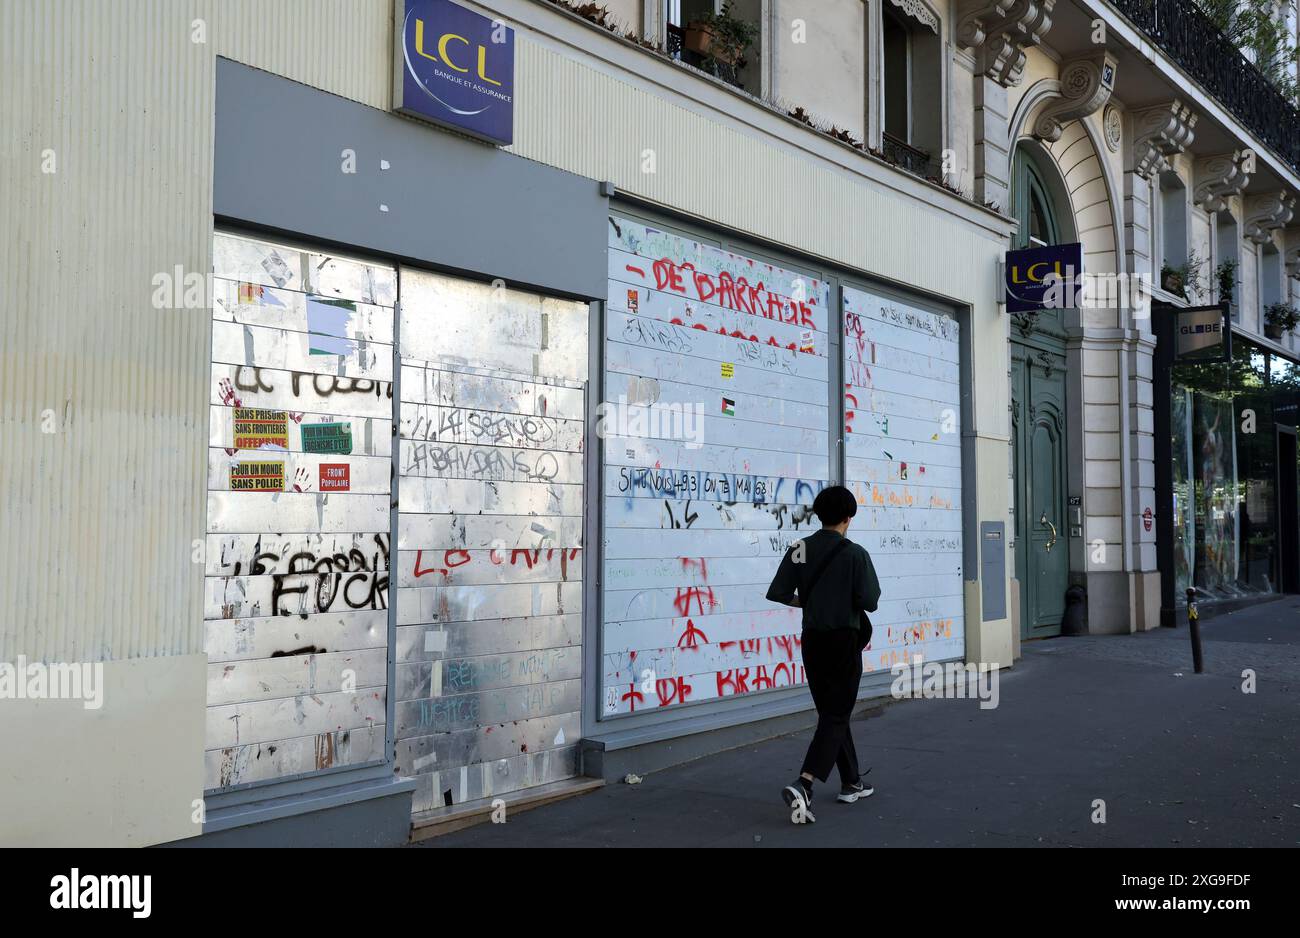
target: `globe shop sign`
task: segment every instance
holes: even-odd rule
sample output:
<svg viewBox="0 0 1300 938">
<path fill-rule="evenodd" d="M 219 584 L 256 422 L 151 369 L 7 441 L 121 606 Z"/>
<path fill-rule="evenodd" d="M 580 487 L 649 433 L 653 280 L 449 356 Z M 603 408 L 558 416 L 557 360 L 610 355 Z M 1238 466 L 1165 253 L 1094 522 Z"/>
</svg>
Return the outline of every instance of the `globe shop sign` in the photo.
<svg viewBox="0 0 1300 938">
<path fill-rule="evenodd" d="M 509 145 L 513 139 L 514 73 L 514 31 L 499 21 L 481 15 L 447 0 L 395 0 L 396 46 L 394 60 L 394 110 L 499 145 Z"/>
</svg>

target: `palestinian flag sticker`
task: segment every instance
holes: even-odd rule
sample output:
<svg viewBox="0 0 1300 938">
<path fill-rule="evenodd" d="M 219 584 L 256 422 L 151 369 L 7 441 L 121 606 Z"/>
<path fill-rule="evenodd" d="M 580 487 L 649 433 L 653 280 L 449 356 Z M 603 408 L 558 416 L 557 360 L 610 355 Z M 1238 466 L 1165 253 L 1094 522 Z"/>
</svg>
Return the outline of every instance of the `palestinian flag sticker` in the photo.
<svg viewBox="0 0 1300 938">
<path fill-rule="evenodd" d="M 724 397 L 722 399 L 722 413 L 727 416 L 735 416 L 735 401 Z"/>
</svg>

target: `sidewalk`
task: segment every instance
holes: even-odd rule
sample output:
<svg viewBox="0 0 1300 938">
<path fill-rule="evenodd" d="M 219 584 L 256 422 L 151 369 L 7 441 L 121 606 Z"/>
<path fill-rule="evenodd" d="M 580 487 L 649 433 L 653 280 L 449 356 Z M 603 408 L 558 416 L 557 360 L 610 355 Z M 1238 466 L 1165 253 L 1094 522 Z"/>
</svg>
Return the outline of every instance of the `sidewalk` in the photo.
<svg viewBox="0 0 1300 938">
<path fill-rule="evenodd" d="M 815 790 L 816 825 L 793 826 L 778 790 L 796 775 L 811 732 L 774 739 L 649 775 L 639 785 L 613 784 L 587 795 L 429 841 L 419 846 L 988 846 L 1300 846 L 1300 599 L 1290 597 L 1204 622 L 1205 674 L 1193 674 L 1187 626 L 1134 635 L 1067 638 L 1027 644 L 1016 668 L 1001 672 L 1000 706 L 981 712 L 978 700 L 905 700 L 888 705 L 879 716 L 853 723 L 859 752 L 877 791 L 872 798 L 851 806 L 834 803 L 837 777 Z M 1257 694 L 1242 694 L 1242 670 L 1256 671 Z M 1104 799 L 1107 824 L 1092 824 L 1093 800 Z"/>
</svg>

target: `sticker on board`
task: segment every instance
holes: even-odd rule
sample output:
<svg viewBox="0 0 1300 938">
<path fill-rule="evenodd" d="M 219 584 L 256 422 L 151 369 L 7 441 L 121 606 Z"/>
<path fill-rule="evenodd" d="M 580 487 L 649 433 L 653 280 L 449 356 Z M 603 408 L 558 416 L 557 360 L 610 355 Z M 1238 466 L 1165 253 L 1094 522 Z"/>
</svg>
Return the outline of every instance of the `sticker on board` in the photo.
<svg viewBox="0 0 1300 938">
<path fill-rule="evenodd" d="M 319 491 L 324 492 L 350 492 L 350 466 L 346 464 L 332 464 L 322 463 L 319 468 Z"/>
<path fill-rule="evenodd" d="M 287 412 L 252 408 L 233 408 L 234 428 L 234 445 L 235 449 L 288 448 Z"/>
<path fill-rule="evenodd" d="M 292 272 L 287 264 L 277 251 L 273 251 L 262 261 L 262 267 L 277 285 L 282 288 L 293 278 Z"/>
<path fill-rule="evenodd" d="M 722 399 L 722 413 L 727 416 L 735 416 L 735 401 L 724 397 Z"/>
<path fill-rule="evenodd" d="M 318 297 L 307 297 L 308 351 L 310 355 L 332 355 L 349 356 L 357 352 L 357 344 L 348 336 L 352 320 L 356 313 L 356 304 L 350 301 Z"/>
<path fill-rule="evenodd" d="M 352 453 L 352 428 L 349 422 L 325 422 L 313 424 L 303 424 L 301 428 L 303 452 L 309 453 L 347 455 Z"/>
<path fill-rule="evenodd" d="M 231 465 L 230 474 L 230 490 L 237 491 L 283 492 L 285 483 L 285 465 L 283 461 L 273 462 L 236 462 Z"/>
<path fill-rule="evenodd" d="M 238 287 L 238 302 L 242 305 L 267 305 L 281 307 L 285 306 L 284 302 L 278 298 L 263 285 L 247 282 L 239 282 Z"/>
<path fill-rule="evenodd" d="M 720 366 L 720 373 L 722 378 L 726 379 L 730 379 L 734 378 L 735 368 L 734 363 L 724 362 Z"/>
</svg>

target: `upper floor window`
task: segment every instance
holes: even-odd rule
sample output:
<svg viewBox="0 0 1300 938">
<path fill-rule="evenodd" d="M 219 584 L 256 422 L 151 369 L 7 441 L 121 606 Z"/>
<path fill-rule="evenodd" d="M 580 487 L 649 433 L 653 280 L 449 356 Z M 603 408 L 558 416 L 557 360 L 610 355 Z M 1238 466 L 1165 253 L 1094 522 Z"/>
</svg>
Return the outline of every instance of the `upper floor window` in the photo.
<svg viewBox="0 0 1300 938">
<path fill-rule="evenodd" d="M 1221 302 L 1227 299 L 1231 304 L 1231 315 L 1234 322 L 1240 320 L 1240 280 L 1239 275 L 1241 258 L 1239 226 L 1230 211 L 1225 210 L 1215 213 L 1216 226 L 1214 247 L 1215 267 L 1213 273 L 1216 301 Z"/>
<path fill-rule="evenodd" d="M 911 88 L 911 53 L 908 29 L 892 11 L 885 10 L 883 14 L 883 84 L 884 88 L 883 119 L 884 132 L 905 143 L 910 142 L 912 101 Z"/>
<path fill-rule="evenodd" d="M 759 80 L 759 72 L 756 66 L 759 50 L 761 0 L 663 0 L 667 49 L 672 56 L 734 85 L 756 93 Z"/>
<path fill-rule="evenodd" d="M 1041 173 L 1035 165 L 1031 156 L 1022 148 L 1017 150 L 1014 164 L 1013 203 L 1015 214 L 1019 224 L 1015 247 L 1020 248 L 1042 247 L 1059 243 L 1061 239 L 1061 231 L 1055 205 Z"/>
<path fill-rule="evenodd" d="M 1187 191 L 1180 177 L 1172 171 L 1163 171 L 1158 178 L 1158 208 L 1159 242 L 1162 266 L 1177 270 L 1188 261 L 1188 232 Z"/>
<path fill-rule="evenodd" d="M 886 155 L 913 171 L 928 175 L 932 172 L 931 160 L 942 148 L 943 109 L 946 99 L 942 89 L 943 73 L 938 15 L 923 0 L 881 0 L 880 7 L 880 126 Z"/>
</svg>

